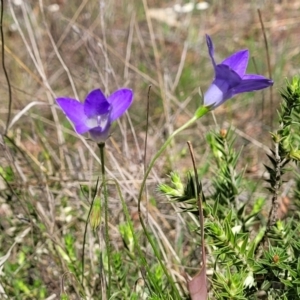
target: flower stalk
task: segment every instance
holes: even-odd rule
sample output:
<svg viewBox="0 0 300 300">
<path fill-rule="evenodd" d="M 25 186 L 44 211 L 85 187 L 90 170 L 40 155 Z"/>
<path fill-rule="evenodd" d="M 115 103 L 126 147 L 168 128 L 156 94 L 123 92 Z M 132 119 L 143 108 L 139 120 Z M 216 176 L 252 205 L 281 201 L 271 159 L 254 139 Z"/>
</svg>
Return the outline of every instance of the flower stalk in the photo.
<svg viewBox="0 0 300 300">
<path fill-rule="evenodd" d="M 154 242 L 151 237 L 148 231 L 142 216 L 141 207 L 141 203 L 142 199 L 143 191 L 145 187 L 146 181 L 156 161 L 166 149 L 176 135 L 196 122 L 200 118 L 206 114 L 211 108 L 203 106 L 198 109 L 193 117 L 187 122 L 182 126 L 176 130 L 171 134 L 152 159 L 144 175 L 141 185 L 138 197 L 138 213 L 140 222 L 147 239 L 151 245 L 154 252 L 155 256 L 158 260 L 170 284 L 175 288 L 172 290 L 177 291 L 175 284 L 170 275 L 167 269 L 165 264 L 162 262 L 160 253 L 156 247 Z"/>
<path fill-rule="evenodd" d="M 98 146 L 100 153 L 101 169 L 102 181 L 104 200 L 104 212 L 105 232 L 105 240 L 107 257 L 108 265 L 108 274 L 107 293 L 107 297 L 109 300 L 111 293 L 111 260 L 110 245 L 109 234 L 108 213 L 109 215 L 108 206 L 108 195 L 106 178 L 105 167 L 105 158 L 104 153 L 105 147 L 105 143 L 99 143 Z"/>
</svg>

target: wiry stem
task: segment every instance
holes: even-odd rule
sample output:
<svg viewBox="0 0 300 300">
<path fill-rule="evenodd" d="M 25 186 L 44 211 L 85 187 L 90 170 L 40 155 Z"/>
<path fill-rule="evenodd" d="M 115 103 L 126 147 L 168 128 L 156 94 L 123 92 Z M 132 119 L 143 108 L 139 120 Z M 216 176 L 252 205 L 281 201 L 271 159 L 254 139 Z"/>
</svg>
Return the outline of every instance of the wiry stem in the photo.
<svg viewBox="0 0 300 300">
<path fill-rule="evenodd" d="M 0 21 L 0 28 L 1 44 L 2 56 L 1 54 L 2 66 L 3 70 L 6 80 L 8 88 L 8 112 L 5 130 L 5 136 L 7 133 L 8 129 L 11 115 L 12 101 L 12 94 L 11 85 L 6 67 L 5 62 L 5 48 L 4 33 L 3 28 L 4 28 L 3 24 L 4 6 L 4 2 L 5 1 L 1 0 Z"/>
<path fill-rule="evenodd" d="M 271 208 L 269 213 L 267 227 L 266 234 L 270 231 L 271 227 L 275 224 L 278 219 L 279 200 L 278 198 L 280 186 L 281 172 L 281 158 L 279 154 L 279 144 L 275 142 L 275 160 L 276 164 L 275 171 L 275 180 L 273 188 L 274 189 L 274 193 L 272 199 Z"/>
<path fill-rule="evenodd" d="M 100 152 L 101 167 L 102 179 L 103 190 L 104 198 L 104 204 L 105 224 L 105 240 L 107 256 L 108 266 L 108 274 L 107 293 L 107 299 L 110 299 L 111 285 L 111 262 L 110 243 L 109 239 L 108 220 L 108 194 L 106 181 L 105 168 L 105 162 L 104 153 L 105 143 L 100 143 L 98 145 Z"/>
<path fill-rule="evenodd" d="M 144 221 L 142 216 L 141 207 L 141 203 L 143 192 L 148 176 L 154 165 L 156 161 L 164 151 L 176 135 L 194 123 L 197 119 L 201 117 L 203 115 L 197 114 L 199 115 L 196 115 L 186 123 L 172 133 L 162 146 L 152 159 L 144 175 L 144 176 L 140 189 L 138 199 L 138 209 L 139 219 L 143 228 L 143 230 L 154 252 L 155 256 L 158 260 L 165 274 L 173 288 L 176 294 L 176 297 L 180 297 L 177 290 L 174 282 L 169 274 L 165 264 L 162 262 L 160 254 L 155 245 L 147 229 Z M 203 110 L 203 114 L 207 113 L 207 111 Z"/>
<path fill-rule="evenodd" d="M 271 230 L 271 228 L 275 225 L 279 218 L 278 213 L 280 204 L 278 196 L 280 191 L 281 183 L 282 167 L 286 164 L 287 160 L 287 158 L 282 158 L 280 155 L 280 146 L 279 142 L 275 142 L 275 148 L 274 152 L 275 160 L 274 158 L 275 164 L 275 171 L 274 180 L 272 184 L 272 187 L 273 193 L 270 211 L 268 216 L 268 220 L 266 230 L 262 239 L 257 248 L 258 253 L 257 256 L 261 256 L 263 249 L 262 247 L 268 247 L 267 242 L 268 234 Z"/>
<path fill-rule="evenodd" d="M 87 232 L 88 222 L 90 218 L 91 213 L 93 206 L 95 198 L 94 197 L 90 207 L 88 214 L 87 221 L 86 221 L 84 233 L 83 240 L 82 254 L 81 261 L 82 266 L 81 281 L 82 286 L 83 284 L 84 279 L 84 275 L 85 257 L 85 248 Z"/>
</svg>

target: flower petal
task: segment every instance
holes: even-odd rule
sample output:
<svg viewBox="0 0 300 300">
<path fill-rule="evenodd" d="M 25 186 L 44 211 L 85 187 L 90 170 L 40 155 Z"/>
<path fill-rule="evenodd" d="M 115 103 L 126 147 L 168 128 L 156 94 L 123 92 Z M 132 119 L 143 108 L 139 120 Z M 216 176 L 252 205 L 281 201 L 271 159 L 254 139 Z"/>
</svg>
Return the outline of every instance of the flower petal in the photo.
<svg viewBox="0 0 300 300">
<path fill-rule="evenodd" d="M 267 78 L 261 75 L 253 74 L 245 74 L 242 78 L 243 80 L 252 79 L 267 79 Z"/>
<path fill-rule="evenodd" d="M 233 54 L 224 60 L 221 64 L 224 64 L 228 66 L 238 74 L 239 74 L 239 76 L 243 77 L 246 71 L 248 63 L 249 57 L 249 51 L 247 50 L 242 50 Z"/>
<path fill-rule="evenodd" d="M 230 88 L 228 85 L 226 80 L 220 79 L 215 79 L 209 88 L 204 95 L 204 105 L 207 106 L 211 106 L 211 110 L 216 108 L 222 104 L 227 100 L 233 97 L 234 93 L 234 89 Z"/>
<path fill-rule="evenodd" d="M 214 48 L 213 43 L 209 35 L 206 34 L 206 39 L 207 45 L 209 52 L 209 54 L 211 58 L 212 63 L 215 69 L 216 66 L 216 63 L 214 59 Z"/>
<path fill-rule="evenodd" d="M 212 84 L 204 95 L 204 106 L 212 106 L 213 109 L 217 107 L 229 99 L 234 95 L 233 89 L 237 86 L 239 86 L 242 80 L 241 77 L 226 65 L 221 64 L 216 66 L 216 77 Z"/>
<path fill-rule="evenodd" d="M 225 88 L 227 90 L 226 86 L 224 87 L 223 85 L 223 87 L 218 84 L 218 86 L 214 81 L 204 95 L 204 105 L 207 106 L 211 106 L 212 108 L 213 109 L 217 107 L 222 104 L 225 100 L 224 98 L 224 94 L 222 90 L 222 88 Z M 224 82 L 225 84 L 227 83 L 225 82 Z"/>
<path fill-rule="evenodd" d="M 100 89 L 96 89 L 92 91 L 87 95 L 87 96 L 84 103 L 84 111 L 88 118 L 108 113 L 110 109 L 110 105 L 107 100 L 105 96 Z"/>
<path fill-rule="evenodd" d="M 74 99 L 61 97 L 56 99 L 57 104 L 58 104 L 65 114 L 74 124 L 77 133 L 82 134 L 86 132 L 91 128 L 87 127 L 85 123 L 87 118 L 84 112 L 84 105 L 78 101 Z"/>
<path fill-rule="evenodd" d="M 112 107 L 111 115 L 110 117 L 110 121 L 112 122 L 122 116 L 130 106 L 133 100 L 133 94 L 132 90 L 124 88 L 123 88 L 116 91 L 112 94 L 109 96 L 107 100 Z"/>
<path fill-rule="evenodd" d="M 215 70 L 216 74 L 216 80 L 221 80 L 226 81 L 229 88 L 235 87 L 235 86 L 239 85 L 242 80 L 242 78 L 234 71 L 228 66 L 223 64 L 218 64 L 220 65 L 217 65 Z"/>
<path fill-rule="evenodd" d="M 273 81 L 262 76 L 256 75 L 250 75 L 250 79 L 243 79 L 239 85 L 233 88 L 233 91 L 234 95 L 237 94 L 245 92 L 249 92 L 263 89 L 273 85 Z M 256 77 L 253 80 L 251 77 L 255 77 L 254 76 Z"/>
</svg>

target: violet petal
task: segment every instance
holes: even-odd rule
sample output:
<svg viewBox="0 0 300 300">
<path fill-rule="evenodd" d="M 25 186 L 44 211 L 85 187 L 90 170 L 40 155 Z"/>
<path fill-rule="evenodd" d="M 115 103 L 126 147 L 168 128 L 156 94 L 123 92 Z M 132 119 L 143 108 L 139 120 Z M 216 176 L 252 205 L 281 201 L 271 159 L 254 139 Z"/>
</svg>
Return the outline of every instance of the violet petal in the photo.
<svg viewBox="0 0 300 300">
<path fill-rule="evenodd" d="M 107 100 L 112 107 L 112 109 L 110 117 L 110 121 L 112 122 L 123 115 L 130 106 L 133 100 L 133 94 L 132 90 L 124 88 L 123 88 L 116 91 L 112 94 L 109 96 Z"/>
<path fill-rule="evenodd" d="M 260 78 L 262 79 L 248 79 L 242 80 L 240 84 L 233 89 L 235 94 L 246 92 L 249 92 L 263 89 L 273 85 L 273 81 L 269 79 L 265 78 Z"/>
<path fill-rule="evenodd" d="M 243 80 L 254 79 L 267 79 L 267 78 L 261 75 L 253 74 L 245 74 L 242 78 Z M 270 81 L 274 82 L 271 80 L 270 80 Z"/>
<path fill-rule="evenodd" d="M 88 94 L 84 103 L 84 111 L 87 117 L 92 117 L 108 113 L 110 109 L 110 105 L 107 100 L 105 96 L 100 89 L 95 89 Z"/>
<path fill-rule="evenodd" d="M 219 106 L 223 103 L 228 99 L 230 99 L 233 95 L 233 89 L 230 88 L 226 80 L 220 79 L 215 79 L 209 88 L 204 95 L 204 105 L 207 106 L 212 106 L 212 108 L 215 108 Z"/>
<path fill-rule="evenodd" d="M 87 132 L 90 128 L 85 124 L 87 117 L 85 114 L 84 109 L 84 105 L 78 101 L 74 99 L 61 97 L 56 99 L 57 104 L 58 104 L 65 114 L 73 123 L 75 127 L 76 132 L 80 134 L 83 134 Z"/>
<path fill-rule="evenodd" d="M 213 43 L 209 35 L 206 34 L 206 40 L 209 52 L 210 57 L 213 65 L 215 69 L 216 66 L 216 63 L 214 59 L 214 48 Z"/>
<path fill-rule="evenodd" d="M 242 50 L 233 54 L 224 60 L 221 64 L 224 64 L 228 66 L 233 70 L 240 76 L 241 76 L 242 78 L 245 73 L 247 68 L 249 57 L 249 51 L 247 50 Z"/>
<path fill-rule="evenodd" d="M 238 85 L 239 85 L 242 80 L 242 79 L 236 72 L 226 65 L 220 64 L 221 65 L 217 65 L 215 70 L 216 74 L 216 79 L 226 81 L 229 87 L 230 88 L 234 87 Z"/>
</svg>

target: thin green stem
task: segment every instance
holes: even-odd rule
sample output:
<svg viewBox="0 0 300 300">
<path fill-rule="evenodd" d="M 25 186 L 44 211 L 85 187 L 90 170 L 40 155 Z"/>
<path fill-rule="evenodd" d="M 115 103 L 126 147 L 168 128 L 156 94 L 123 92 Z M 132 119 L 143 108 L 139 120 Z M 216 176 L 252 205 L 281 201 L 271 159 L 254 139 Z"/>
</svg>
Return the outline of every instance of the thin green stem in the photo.
<svg viewBox="0 0 300 300">
<path fill-rule="evenodd" d="M 150 235 L 147 229 L 142 217 L 141 206 L 141 202 L 144 188 L 145 188 L 146 181 L 156 161 L 161 155 L 165 150 L 175 136 L 182 131 L 190 126 L 198 119 L 208 112 L 209 109 L 205 109 L 200 110 L 200 108 L 193 117 L 189 121 L 179 128 L 172 133 L 159 150 L 152 159 L 145 173 L 140 189 L 138 199 L 138 212 L 140 221 L 147 239 L 151 245 L 154 252 L 155 256 L 158 260 L 168 280 L 172 286 L 173 290 L 176 295 L 177 299 L 180 299 L 180 296 L 174 282 L 169 274 L 165 264 L 162 262 L 160 253 Z"/>
<path fill-rule="evenodd" d="M 139 256 L 141 259 L 143 264 L 147 270 L 148 274 L 148 276 L 152 276 L 151 275 L 150 269 L 144 256 L 140 245 L 138 241 L 137 236 L 135 233 L 130 215 L 126 204 L 122 195 L 120 187 L 117 181 L 114 181 L 116 185 L 120 199 L 122 204 L 123 210 L 126 220 L 126 221 L 129 225 L 133 237 L 135 248 L 136 249 L 137 249 Z M 143 272 L 142 271 L 143 267 L 139 267 L 141 272 L 142 274 Z M 155 281 L 152 281 L 153 284 L 155 284 Z"/>
<path fill-rule="evenodd" d="M 108 274 L 107 293 L 107 299 L 110 299 L 111 287 L 111 261 L 110 244 L 109 237 L 108 216 L 108 194 L 106 181 L 105 166 L 105 160 L 104 153 L 105 143 L 100 143 L 98 145 L 100 152 L 101 167 L 102 179 L 103 190 L 104 198 L 104 210 L 105 218 L 104 216 L 105 222 L 105 240 L 107 256 L 108 266 Z"/>
<path fill-rule="evenodd" d="M 87 227 L 90 220 L 91 215 L 96 198 L 96 196 L 98 185 L 98 181 L 97 179 L 96 190 L 96 191 L 92 198 L 93 198 L 88 214 L 87 220 L 85 226 L 83 242 L 82 255 L 81 259 L 82 265 L 81 283 L 83 287 L 84 274 L 85 256 L 85 248 L 87 232 Z M 100 197 L 99 200 L 100 202 Z M 100 204 L 101 206 L 101 203 Z"/>
<path fill-rule="evenodd" d="M 162 146 L 152 159 L 144 175 L 144 176 L 139 193 L 138 200 L 138 207 L 140 213 L 140 204 L 142 196 L 146 181 L 150 172 L 152 169 L 156 161 L 161 155 L 165 150 L 175 136 L 179 133 L 193 124 L 198 118 L 199 117 L 194 116 L 193 118 L 189 120 L 189 121 L 179 128 L 172 133 Z"/>
<path fill-rule="evenodd" d="M 88 214 L 87 220 L 85 226 L 83 242 L 82 257 L 81 256 L 82 270 L 81 279 L 81 283 L 83 286 L 84 275 L 84 271 L 85 259 L 84 261 L 85 255 L 85 246 L 86 242 L 87 228 L 91 213 L 93 206 L 93 205 L 95 198 L 94 198 L 91 204 Z"/>
</svg>

